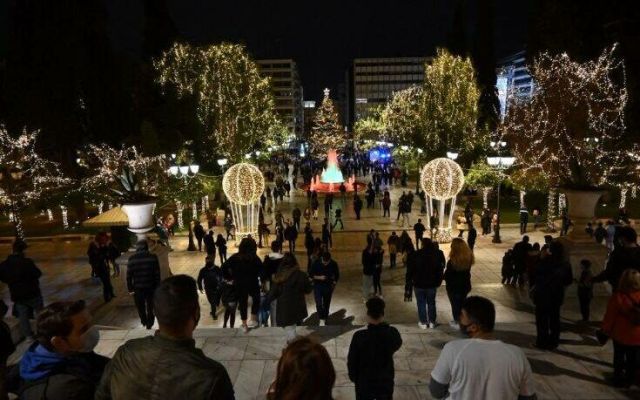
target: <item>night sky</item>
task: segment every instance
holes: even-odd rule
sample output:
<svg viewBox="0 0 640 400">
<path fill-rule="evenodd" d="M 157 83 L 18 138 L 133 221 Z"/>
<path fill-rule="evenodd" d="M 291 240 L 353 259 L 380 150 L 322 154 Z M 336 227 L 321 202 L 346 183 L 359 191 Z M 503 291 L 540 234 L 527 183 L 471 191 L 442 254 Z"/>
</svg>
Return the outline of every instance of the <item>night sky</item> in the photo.
<svg viewBox="0 0 640 400">
<path fill-rule="evenodd" d="M 325 86 L 335 89 L 344 79 L 345 71 L 352 59 L 357 57 L 433 55 L 437 46 L 444 46 L 452 26 L 454 0 L 394 1 L 369 0 L 365 1 L 344 0 L 340 1 L 258 1 L 169 0 L 170 13 L 182 37 L 190 41 L 200 43 L 216 43 L 224 40 L 244 43 L 254 58 L 293 58 L 298 64 L 306 99 L 319 99 Z M 530 0 L 496 0 L 495 21 L 495 42 L 497 59 L 522 49 L 526 37 Z M 142 42 L 141 36 L 143 11 L 141 0 L 107 0 L 110 16 L 111 32 L 114 44 L 118 49 L 134 54 L 138 53 Z M 468 0 L 467 31 L 471 47 L 475 22 L 476 0 Z"/>
</svg>

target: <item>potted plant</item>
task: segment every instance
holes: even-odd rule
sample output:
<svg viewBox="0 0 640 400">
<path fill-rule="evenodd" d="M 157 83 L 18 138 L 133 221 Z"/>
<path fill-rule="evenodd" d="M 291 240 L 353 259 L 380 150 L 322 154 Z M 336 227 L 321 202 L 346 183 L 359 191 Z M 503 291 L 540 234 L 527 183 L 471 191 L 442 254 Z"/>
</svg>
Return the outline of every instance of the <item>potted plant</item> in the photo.
<svg viewBox="0 0 640 400">
<path fill-rule="evenodd" d="M 136 234 L 138 241 L 146 239 L 146 233 L 153 229 L 154 225 L 153 216 L 155 205 L 155 197 L 148 194 L 141 190 L 140 185 L 136 178 L 130 169 L 125 167 L 120 175 L 116 175 L 116 181 L 119 185 L 119 189 L 110 189 L 115 194 L 122 204 L 122 209 L 127 215 L 129 222 L 128 230 Z"/>
</svg>

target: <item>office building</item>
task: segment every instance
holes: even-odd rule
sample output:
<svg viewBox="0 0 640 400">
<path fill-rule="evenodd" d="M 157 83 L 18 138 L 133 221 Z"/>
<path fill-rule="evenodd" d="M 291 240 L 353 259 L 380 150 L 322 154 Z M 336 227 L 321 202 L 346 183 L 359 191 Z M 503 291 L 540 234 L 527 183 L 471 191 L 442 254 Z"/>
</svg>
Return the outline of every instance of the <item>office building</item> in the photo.
<svg viewBox="0 0 640 400">
<path fill-rule="evenodd" d="M 521 51 L 499 61 L 497 71 L 497 77 L 496 86 L 500 103 L 500 113 L 501 117 L 505 116 L 509 103 L 514 95 L 519 98 L 530 98 L 533 92 L 534 87 L 534 83 L 527 66 L 526 61 L 526 55 L 525 51 Z"/>
<path fill-rule="evenodd" d="M 354 59 L 348 79 L 351 86 L 350 106 L 348 110 L 351 114 L 350 118 L 350 125 L 359 119 L 367 117 L 373 108 L 383 106 L 392 96 L 393 92 L 405 89 L 415 85 L 421 86 L 424 81 L 424 72 L 425 64 L 431 58 L 423 57 L 397 57 L 393 58 L 362 58 Z"/>
<path fill-rule="evenodd" d="M 312 129 L 315 116 L 317 108 L 316 105 L 316 101 L 311 100 L 307 100 L 303 102 L 303 113 L 304 115 L 303 122 L 304 120 L 303 127 L 304 125 L 303 132 L 304 137 L 308 137 L 310 134 Z"/>
<path fill-rule="evenodd" d="M 256 61 L 260 70 L 261 75 L 270 78 L 272 87 L 276 110 L 283 123 L 288 127 L 291 134 L 298 138 L 302 136 L 304 124 L 304 117 L 302 100 L 303 98 L 303 91 L 295 62 L 290 59 L 268 59 Z"/>
</svg>

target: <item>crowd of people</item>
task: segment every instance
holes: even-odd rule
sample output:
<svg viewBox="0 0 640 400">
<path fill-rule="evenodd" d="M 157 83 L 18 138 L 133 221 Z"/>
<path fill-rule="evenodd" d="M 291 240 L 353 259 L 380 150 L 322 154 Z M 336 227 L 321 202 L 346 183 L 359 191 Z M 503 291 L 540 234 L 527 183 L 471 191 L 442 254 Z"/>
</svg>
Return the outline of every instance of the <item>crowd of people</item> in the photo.
<svg viewBox="0 0 640 400">
<path fill-rule="evenodd" d="M 126 289 L 133 297 L 142 327 L 158 330 L 151 336 L 127 341 L 110 360 L 94 353 L 100 333 L 93 325 L 87 305 L 82 301 L 55 302 L 45 307 L 39 284 L 41 271 L 25 254 L 26 242 L 15 241 L 12 253 L 0 266 L 0 280 L 9 286 L 14 314 L 19 318 L 21 334 L 32 342 L 19 365 L 7 369 L 5 362 L 14 349 L 9 330 L 1 323 L 0 373 L 7 388 L 0 386 L 0 400 L 8 389 L 24 399 L 77 399 L 176 398 L 188 393 L 190 398 L 234 399 L 232 382 L 224 366 L 204 355 L 196 346 L 192 336 L 202 317 L 197 292 L 204 294 L 210 306 L 209 316 L 216 321 L 221 314 L 224 328 L 235 328 L 236 313 L 240 312 L 240 326 L 245 332 L 263 326 L 283 327 L 286 344 L 278 363 L 275 378 L 266 395 L 270 399 L 329 399 L 337 374 L 325 347 L 309 338 L 298 336 L 297 328 L 308 320 L 307 296 L 313 296 L 319 326 L 330 324 L 332 296 L 341 278 L 341 269 L 332 255 L 335 229 L 344 229 L 345 196 L 338 200 L 331 194 L 324 196 L 320 233 L 315 234 L 311 224 L 319 218 L 320 198 L 316 192 L 307 190 L 307 208 L 292 204 L 291 216 L 287 219 L 278 205 L 293 190 L 289 180 L 277 177 L 291 173 L 289 166 L 276 165 L 271 173 L 271 184 L 262 196 L 257 237 L 237 238 L 238 251 L 227 258 L 227 241 L 235 240 L 230 212 L 224 218 L 226 237 L 195 222 L 190 230 L 197 250 L 206 252 L 205 261 L 196 278 L 181 274 L 161 280 L 159 261 L 145 241 L 136 243 L 135 252 L 127 259 Z M 477 236 L 474 211 L 468 203 L 458 219 L 459 237 L 453 237 L 448 254 L 441 250 L 436 236 L 439 219 L 437 211 L 409 223 L 414 199 L 421 200 L 420 213 L 426 214 L 424 192 L 404 191 L 398 200 L 396 220 L 400 230 L 383 239 L 378 231 L 369 230 L 362 254 L 362 299 L 366 306 L 367 326 L 354 333 L 347 355 L 347 371 L 358 399 L 392 399 L 395 377 L 393 356 L 402 346 L 402 334 L 385 322 L 385 304 L 381 279 L 386 258 L 390 269 L 405 267 L 404 301 L 415 301 L 419 329 L 437 329 L 437 292 L 443 285 L 451 310 L 450 326 L 469 338 L 447 342 L 430 374 L 429 390 L 433 398 L 536 398 L 530 364 L 521 349 L 494 338 L 496 311 L 490 299 L 472 295 L 471 271 L 475 262 L 474 248 Z M 589 259 L 581 260 L 579 274 L 574 275 L 563 244 L 548 234 L 542 243 L 531 243 L 527 232 L 530 212 L 524 204 L 519 211 L 521 240 L 505 253 L 502 262 L 502 283 L 527 291 L 535 310 L 536 338 L 533 346 L 546 351 L 554 350 L 560 345 L 560 314 L 569 285 L 575 283 L 583 323 L 590 322 L 594 283 L 607 282 L 613 290 L 597 337 L 601 344 L 613 341 L 613 385 L 628 388 L 636 379 L 640 338 L 640 250 L 634 228 L 611 221 L 587 226 L 585 231 L 610 251 L 604 271 L 594 275 Z M 105 303 L 116 297 L 110 279 L 121 274 L 116 261 L 121 254 L 104 233 L 98 233 L 87 249 L 92 277 L 102 284 Z M 378 202 L 383 216 L 391 219 L 391 196 L 384 186 L 404 177 L 392 168 L 356 159 L 345 166 L 355 173 L 371 173 L 373 177 L 364 194 L 367 208 L 374 209 Z M 497 215 L 486 207 L 479 218 L 483 236 L 496 229 Z M 293 175 L 314 176 L 311 166 L 294 166 Z M 353 209 L 357 220 L 364 205 L 357 192 L 353 196 Z M 561 230 L 564 235 L 571 225 L 565 212 Z M 296 243 L 303 234 L 305 261 Z M 536 229 L 541 210 L 532 209 Z M 264 258 L 257 255 L 260 247 L 270 247 Z M 0 313 L 7 314 L 6 304 L 1 302 Z M 32 330 L 30 320 L 36 317 L 36 331 Z"/>
</svg>

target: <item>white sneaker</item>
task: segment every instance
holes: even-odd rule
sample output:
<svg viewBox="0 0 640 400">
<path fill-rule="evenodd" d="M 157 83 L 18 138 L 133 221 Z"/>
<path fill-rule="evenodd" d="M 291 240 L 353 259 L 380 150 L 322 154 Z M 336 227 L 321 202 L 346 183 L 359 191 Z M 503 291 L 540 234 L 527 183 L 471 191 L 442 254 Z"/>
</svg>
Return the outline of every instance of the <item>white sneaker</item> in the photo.
<svg viewBox="0 0 640 400">
<path fill-rule="evenodd" d="M 454 329 L 458 330 L 459 328 L 459 324 L 455 321 L 450 321 L 449 326 Z"/>
<path fill-rule="evenodd" d="M 426 324 L 419 322 L 418 325 L 420 329 L 425 329 L 426 331 L 427 327 L 427 324 Z"/>
<path fill-rule="evenodd" d="M 322 320 L 322 318 L 319 322 L 319 326 L 325 326 L 326 324 L 325 320 Z"/>
<path fill-rule="evenodd" d="M 430 322 L 428 326 L 429 326 L 430 329 L 435 329 L 436 325 L 434 324 L 436 323 Z"/>
</svg>

